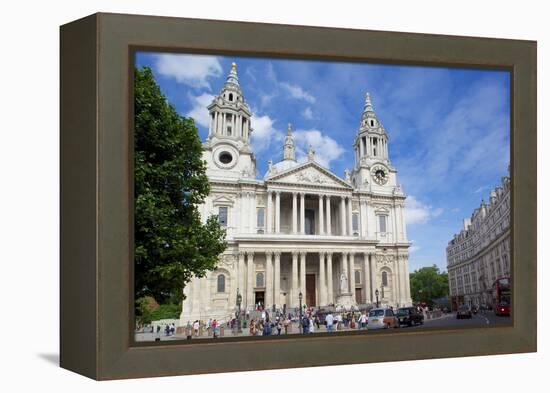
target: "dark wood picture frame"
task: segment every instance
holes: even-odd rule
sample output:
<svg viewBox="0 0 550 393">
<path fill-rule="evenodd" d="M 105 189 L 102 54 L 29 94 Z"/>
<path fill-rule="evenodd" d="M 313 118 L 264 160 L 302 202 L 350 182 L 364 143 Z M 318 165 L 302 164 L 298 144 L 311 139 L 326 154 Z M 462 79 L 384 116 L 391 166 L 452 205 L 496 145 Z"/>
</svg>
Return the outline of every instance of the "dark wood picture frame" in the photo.
<svg viewBox="0 0 550 393">
<path fill-rule="evenodd" d="M 65 25 L 61 27 L 61 202 L 61 227 L 60 362 L 62 367 L 98 380 L 186 374 L 299 367 L 527 352 L 536 351 L 537 326 L 536 307 L 536 195 L 537 191 L 536 144 L 536 42 L 525 41 L 234 22 L 99 13 Z M 254 340 L 225 340 L 215 343 L 186 343 L 179 341 L 137 345 L 133 340 L 133 230 L 132 103 L 130 86 L 133 82 L 133 54 L 136 49 L 146 50 L 372 62 L 377 63 L 503 69 L 511 71 L 511 165 L 512 209 L 511 230 L 513 293 L 513 327 L 409 331 L 387 334 L 358 334 Z"/>
</svg>

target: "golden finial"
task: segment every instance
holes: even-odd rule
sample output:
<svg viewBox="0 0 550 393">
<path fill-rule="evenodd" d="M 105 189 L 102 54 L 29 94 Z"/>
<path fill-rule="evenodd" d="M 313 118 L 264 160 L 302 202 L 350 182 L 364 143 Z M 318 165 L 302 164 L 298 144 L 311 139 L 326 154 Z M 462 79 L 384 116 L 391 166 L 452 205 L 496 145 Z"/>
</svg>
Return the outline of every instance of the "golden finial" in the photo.
<svg viewBox="0 0 550 393">
<path fill-rule="evenodd" d="M 292 123 L 288 123 L 287 134 L 289 136 L 291 136 L 292 133 L 291 124 Z"/>
<path fill-rule="evenodd" d="M 237 63 L 233 62 L 231 67 L 231 71 L 233 72 L 236 72 L 236 64 Z"/>
</svg>

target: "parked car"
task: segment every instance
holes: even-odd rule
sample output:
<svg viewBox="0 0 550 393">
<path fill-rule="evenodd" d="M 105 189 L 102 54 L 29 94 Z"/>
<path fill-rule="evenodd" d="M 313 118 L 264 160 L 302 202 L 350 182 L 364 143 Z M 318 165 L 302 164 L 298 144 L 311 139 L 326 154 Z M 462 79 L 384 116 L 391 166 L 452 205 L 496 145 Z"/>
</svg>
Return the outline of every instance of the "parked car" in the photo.
<svg viewBox="0 0 550 393">
<path fill-rule="evenodd" d="M 400 326 L 403 325 L 411 326 L 417 324 L 424 324 L 424 315 L 418 311 L 415 307 L 404 307 L 398 309 L 395 315 L 398 319 Z"/>
<path fill-rule="evenodd" d="M 375 308 L 370 310 L 368 316 L 367 329 L 369 330 L 380 329 L 395 328 L 399 327 L 399 322 L 397 318 L 391 309 Z"/>
<path fill-rule="evenodd" d="M 460 305 L 457 310 L 456 318 L 459 319 L 466 318 L 471 319 L 472 317 L 472 313 L 471 308 L 467 305 Z"/>
</svg>

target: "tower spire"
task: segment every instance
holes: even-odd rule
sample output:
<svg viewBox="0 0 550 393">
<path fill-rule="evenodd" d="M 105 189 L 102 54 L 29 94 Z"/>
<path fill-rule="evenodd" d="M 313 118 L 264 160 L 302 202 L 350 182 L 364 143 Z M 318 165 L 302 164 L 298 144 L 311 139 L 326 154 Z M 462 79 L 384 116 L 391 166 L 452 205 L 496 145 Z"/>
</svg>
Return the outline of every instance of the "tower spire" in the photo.
<svg viewBox="0 0 550 393">
<path fill-rule="evenodd" d="M 231 66 L 231 69 L 226 81 L 226 84 L 233 84 L 237 86 L 239 86 L 239 82 L 238 78 L 237 71 L 236 63 L 234 61 Z"/>
<path fill-rule="evenodd" d="M 369 92 L 366 92 L 365 99 L 364 112 L 374 112 L 374 110 Z"/>
</svg>

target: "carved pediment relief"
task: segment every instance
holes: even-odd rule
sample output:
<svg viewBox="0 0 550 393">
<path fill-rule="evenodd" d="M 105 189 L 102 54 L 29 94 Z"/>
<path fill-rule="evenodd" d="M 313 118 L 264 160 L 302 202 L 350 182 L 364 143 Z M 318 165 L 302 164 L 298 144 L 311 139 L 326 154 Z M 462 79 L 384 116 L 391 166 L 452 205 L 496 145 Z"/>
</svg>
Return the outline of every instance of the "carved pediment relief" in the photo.
<svg viewBox="0 0 550 393">
<path fill-rule="evenodd" d="M 312 164 L 286 172 L 284 172 L 277 176 L 275 176 L 270 180 L 274 182 L 290 183 L 314 185 L 338 187 L 345 187 L 350 188 L 350 185 L 346 183 L 346 182 L 330 172 L 322 169 Z"/>
</svg>

